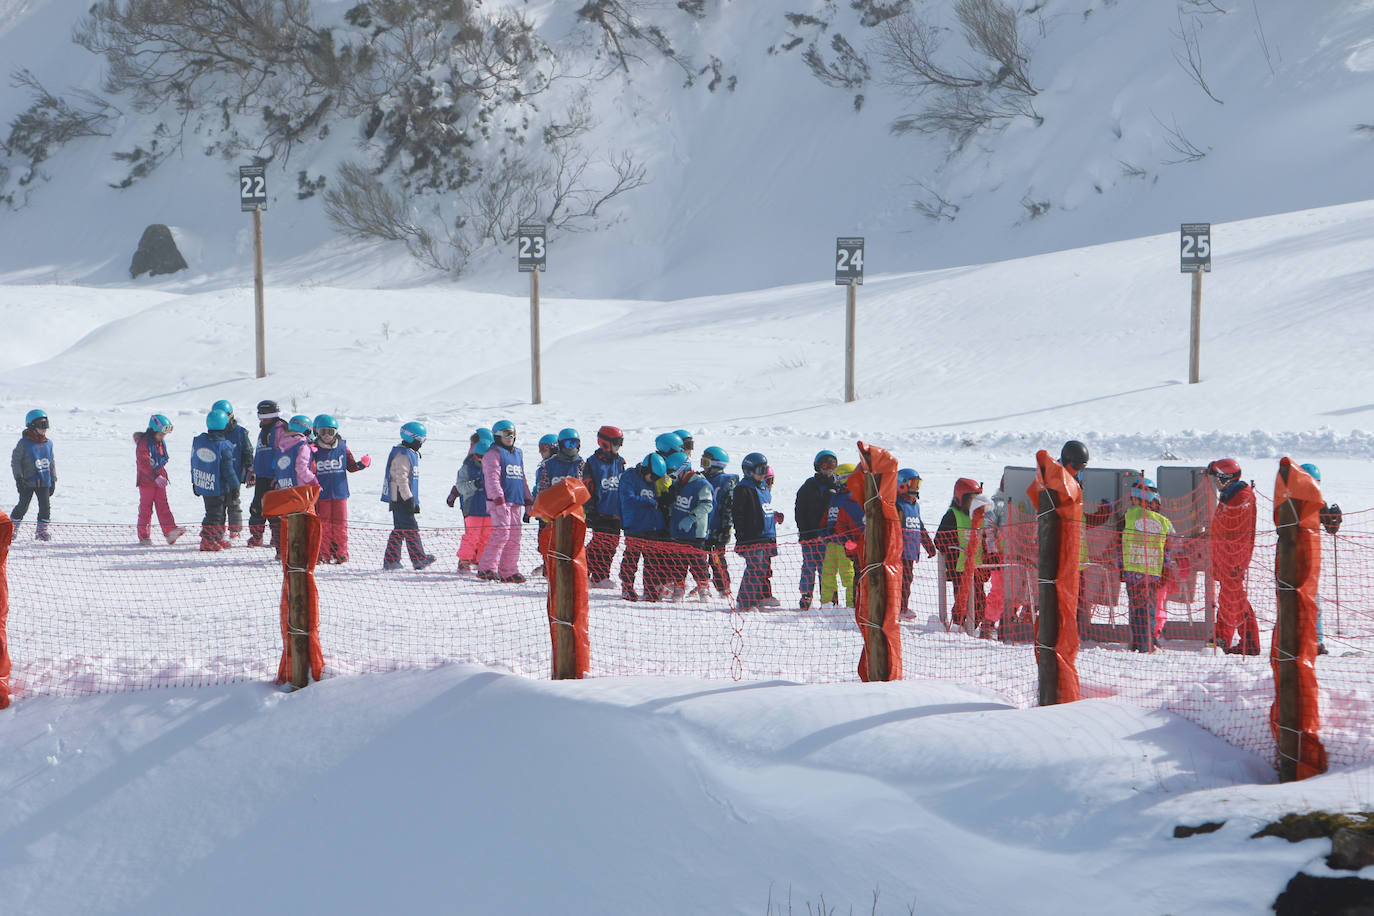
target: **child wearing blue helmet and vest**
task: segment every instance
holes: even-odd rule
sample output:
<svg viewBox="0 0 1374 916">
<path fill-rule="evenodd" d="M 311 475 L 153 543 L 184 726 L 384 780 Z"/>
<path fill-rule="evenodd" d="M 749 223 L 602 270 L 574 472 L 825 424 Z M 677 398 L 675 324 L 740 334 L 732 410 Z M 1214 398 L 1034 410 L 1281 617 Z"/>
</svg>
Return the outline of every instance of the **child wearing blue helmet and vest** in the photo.
<svg viewBox="0 0 1374 916">
<path fill-rule="evenodd" d="M 355 460 L 344 439 L 338 436 L 338 422 L 330 414 L 320 414 L 313 419 L 314 440 L 314 471 L 321 490 L 316 509 L 321 522 L 321 537 L 318 562 L 340 564 L 348 561 L 348 520 L 347 501 L 350 494 L 347 473 L 355 473 L 370 466 L 370 456 L 366 454 Z"/>
<path fill-rule="evenodd" d="M 165 415 L 155 414 L 150 417 L 146 431 L 135 434 L 136 484 L 139 495 L 139 506 L 136 525 L 139 545 L 151 546 L 151 518 L 155 508 L 162 532 L 168 544 L 174 544 L 185 531 L 177 526 L 166 495 L 168 480 L 166 465 L 169 460 L 164 437 L 172 431 L 173 425 Z"/>
<path fill-rule="evenodd" d="M 666 463 L 668 472 L 673 481 L 669 494 L 669 535 L 674 543 L 672 579 L 673 597 L 680 598 L 685 591 L 686 573 L 691 572 L 695 584 L 689 598 L 704 601 L 711 595 L 710 574 L 704 547 L 710 518 L 714 505 L 714 487 L 705 477 L 696 473 L 684 451 L 671 455 Z"/>
<path fill-rule="evenodd" d="M 232 445 L 236 473 L 243 487 L 253 487 L 253 478 L 252 469 L 254 457 L 254 448 L 253 437 L 243 426 L 237 423 L 232 402 L 221 398 L 212 405 L 211 410 L 222 410 L 229 418 L 229 424 L 225 431 L 226 438 Z M 243 531 L 243 514 L 239 488 L 235 488 L 227 497 L 226 505 L 227 509 L 228 533 L 231 540 L 237 538 Z"/>
<path fill-rule="evenodd" d="M 629 601 L 659 601 L 665 582 L 665 567 L 663 551 L 658 543 L 666 538 L 666 520 L 659 502 L 658 483 L 667 476 L 666 462 L 660 454 L 652 453 L 645 456 L 640 464 L 623 472 L 617 488 L 625 546 L 619 570 L 623 598 Z M 642 593 L 635 590 L 635 580 L 638 575 L 641 557 L 643 561 Z"/>
<path fill-rule="evenodd" d="M 522 521 L 527 519 L 527 507 L 533 502 L 523 463 L 523 452 L 515 445 L 516 431 L 511 420 L 503 419 L 492 425 L 495 443 L 483 456 L 483 473 L 488 509 L 491 520 L 491 534 L 479 562 L 478 578 L 515 583 L 526 581 L 517 569 Z"/>
<path fill-rule="evenodd" d="M 772 508 L 771 491 L 765 483 L 769 474 L 768 459 L 762 453 L 749 453 L 741 462 L 742 479 L 735 489 L 732 510 L 737 553 L 743 557 L 746 567 L 738 589 L 737 605 L 740 610 L 757 610 L 763 607 L 781 606 L 778 599 L 771 597 L 771 558 L 777 554 L 776 539 L 776 525 L 779 514 Z"/>
<path fill-rule="evenodd" d="M 575 428 L 563 428 L 557 435 L 554 450 L 541 462 L 537 469 L 533 496 L 536 500 L 540 493 L 568 477 L 581 478 L 585 467 L 585 459 L 580 456 L 580 434 Z M 533 572 L 537 575 L 544 575 L 544 568 L 542 564 Z M 539 523 L 540 532 L 544 529 L 546 523 L 542 519 Z"/>
<path fill-rule="evenodd" d="M 40 409 L 32 409 L 25 415 L 26 426 L 12 454 L 11 466 L 18 493 L 18 501 L 10 515 L 17 526 L 27 512 L 32 500 L 36 496 L 38 500 L 38 517 L 35 539 L 44 541 L 51 540 L 48 528 L 50 517 L 50 499 L 55 491 L 56 482 L 55 461 L 52 443 L 47 437 L 49 422 L 46 412 Z"/>
<path fill-rule="evenodd" d="M 426 568 L 436 560 L 435 556 L 424 552 L 416 517 L 420 510 L 418 490 L 420 450 L 427 436 L 426 427 L 417 421 L 410 421 L 400 428 L 400 443 L 392 448 L 388 458 L 381 500 L 389 504 L 393 515 L 393 530 L 389 537 L 384 554 L 383 570 L 396 570 L 401 568 L 401 544 L 405 544 L 411 564 L 417 571 Z"/>
<path fill-rule="evenodd" d="M 592 588 L 613 588 L 613 583 L 610 577 L 612 562 L 620 541 L 621 531 L 620 504 L 618 487 L 625 468 L 625 461 L 618 453 L 623 444 L 623 430 L 611 425 L 602 425 L 597 432 L 597 450 L 585 460 L 582 477 L 591 497 L 584 508 L 587 526 L 593 533 L 586 547 L 586 557 L 589 580 Z"/>
<path fill-rule="evenodd" d="M 703 476 L 713 488 L 713 504 L 707 520 L 707 531 L 704 546 L 715 589 L 721 597 L 731 597 L 731 581 L 725 554 L 725 549 L 731 539 L 733 520 L 733 494 L 740 477 L 725 471 L 730 459 L 728 453 L 718 446 L 710 446 L 704 450 L 700 464 Z"/>
<path fill-rule="evenodd" d="M 455 482 L 446 501 L 451 509 L 457 501 L 463 516 L 464 528 L 457 553 L 459 573 L 468 573 L 476 569 L 477 563 L 490 537 L 491 523 L 487 503 L 482 463 L 485 455 L 495 442 L 491 429 L 481 427 L 471 435 L 469 453 L 460 465 Z"/>
<path fill-rule="evenodd" d="M 223 411 L 211 410 L 206 419 L 206 431 L 193 438 L 190 465 L 193 493 L 204 500 L 205 513 L 202 523 L 200 550 L 205 551 L 219 551 L 229 546 L 226 531 L 228 493 L 236 489 L 240 484 L 234 465 L 232 444 L 225 436 L 229 418 Z"/>
</svg>

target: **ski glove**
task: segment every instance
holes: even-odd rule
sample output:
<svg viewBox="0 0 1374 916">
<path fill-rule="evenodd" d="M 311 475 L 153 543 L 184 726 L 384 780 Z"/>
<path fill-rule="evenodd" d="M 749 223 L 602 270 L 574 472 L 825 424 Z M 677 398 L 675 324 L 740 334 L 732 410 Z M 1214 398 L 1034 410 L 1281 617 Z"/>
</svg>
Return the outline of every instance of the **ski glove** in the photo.
<svg viewBox="0 0 1374 916">
<path fill-rule="evenodd" d="M 369 468 L 371 463 L 370 455 L 365 454 L 358 460 L 358 464 L 363 468 Z"/>
<path fill-rule="evenodd" d="M 50 497 L 55 495 L 56 484 L 54 480 L 53 483 L 49 485 L 48 489 Z"/>
<path fill-rule="evenodd" d="M 245 487 L 251 487 L 255 486 L 256 480 L 256 476 L 251 470 L 247 475 L 245 481 Z"/>
<path fill-rule="evenodd" d="M 490 505 L 499 507 L 505 505 L 505 501 L 503 497 L 497 497 L 489 501 Z"/>
<path fill-rule="evenodd" d="M 455 484 L 451 489 L 446 499 L 447 504 L 451 509 L 454 505 L 459 495 L 458 487 Z"/>
<path fill-rule="evenodd" d="M 523 515 L 522 522 L 527 525 L 530 522 L 531 518 L 530 514 L 526 511 Z"/>
<path fill-rule="evenodd" d="M 785 514 L 780 511 L 774 511 L 774 518 L 775 524 L 782 524 L 785 520 Z"/>
<path fill-rule="evenodd" d="M 1342 522 L 1342 512 L 1338 504 L 1330 504 L 1322 508 L 1319 513 L 1319 518 L 1322 525 L 1327 532 L 1334 535 L 1338 532 Z"/>
<path fill-rule="evenodd" d="M 160 488 L 165 489 L 168 483 L 168 479 L 165 477 L 156 477 L 155 480 L 155 485 Z"/>
</svg>

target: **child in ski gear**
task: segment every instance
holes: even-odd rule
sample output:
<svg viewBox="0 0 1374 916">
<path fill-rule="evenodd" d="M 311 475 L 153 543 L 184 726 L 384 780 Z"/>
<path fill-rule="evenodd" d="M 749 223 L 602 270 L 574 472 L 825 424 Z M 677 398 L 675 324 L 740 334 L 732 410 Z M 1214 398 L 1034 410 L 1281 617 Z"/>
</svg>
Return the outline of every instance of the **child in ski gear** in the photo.
<svg viewBox="0 0 1374 916">
<path fill-rule="evenodd" d="M 724 597 L 731 596 L 731 581 L 724 551 L 732 535 L 733 503 L 734 490 L 740 476 L 724 472 L 729 460 L 729 454 L 715 445 L 704 450 L 701 461 L 702 473 L 713 489 L 713 504 L 707 523 L 707 534 L 704 546 L 707 553 L 714 586 L 718 594 Z"/>
<path fill-rule="evenodd" d="M 655 439 L 655 453 L 666 461 L 671 454 L 683 451 L 683 443 L 681 437 L 675 432 L 659 434 Z M 671 485 L 671 479 L 666 475 L 658 479 L 656 486 L 657 494 L 661 497 L 665 496 Z"/>
<path fill-rule="evenodd" d="M 855 465 L 846 462 L 835 468 L 835 489 L 831 494 L 827 514 L 826 542 L 824 551 L 819 588 L 821 605 L 839 605 L 839 586 L 842 585 L 847 606 L 854 606 L 854 563 L 844 546 L 855 531 L 863 532 L 863 509 L 853 498 L 846 486 L 849 477 L 856 469 Z"/>
<path fill-rule="evenodd" d="M 435 561 L 435 556 L 424 552 L 416 516 L 420 511 L 418 492 L 420 450 L 427 436 L 426 427 L 417 421 L 409 421 L 400 428 L 400 442 L 392 448 L 387 462 L 381 500 L 389 504 L 393 515 L 393 528 L 385 548 L 383 570 L 396 570 L 401 568 L 401 547 L 404 542 L 412 566 L 417 570 L 425 569 Z"/>
<path fill-rule="evenodd" d="M 536 471 L 536 479 L 533 496 L 536 500 L 540 493 L 564 479 L 570 477 L 582 478 L 586 462 L 580 455 L 580 434 L 576 429 L 569 427 L 559 431 L 553 452 L 540 463 Z M 543 537 L 547 522 L 539 520 L 539 536 Z M 533 571 L 537 575 L 544 575 L 544 568 L 542 563 Z"/>
<path fill-rule="evenodd" d="M 642 601 L 659 601 L 664 583 L 664 557 L 660 544 L 666 537 L 666 521 L 660 507 L 657 490 L 657 483 L 667 475 L 667 466 L 662 456 L 652 453 L 645 456 L 641 463 L 623 472 L 618 487 L 621 523 L 625 534 L 625 546 L 619 571 L 623 597 L 631 602 L 641 600 L 641 594 L 635 591 L 635 578 L 639 571 L 640 558 L 643 557 Z"/>
<path fill-rule="evenodd" d="M 768 460 L 763 454 L 755 452 L 745 456 L 741 463 L 742 479 L 735 489 L 732 510 L 732 520 L 735 531 L 736 551 L 745 561 L 745 570 L 738 590 L 738 606 L 742 611 L 781 605 L 777 599 L 770 597 L 771 559 L 777 554 L 776 539 L 777 516 L 772 506 L 770 491 L 765 484 L 769 473 Z"/>
<path fill-rule="evenodd" d="M 1256 529 L 1257 506 L 1252 488 L 1242 478 L 1242 468 L 1234 459 L 1224 458 L 1209 463 L 1207 473 L 1218 493 L 1218 502 L 1209 531 L 1214 575 L 1218 584 L 1218 603 L 1216 611 L 1215 634 L 1216 644 L 1230 654 L 1260 655 L 1259 633 L 1256 617 L 1245 590 L 1245 581 L 1253 552 Z M 1232 638 L 1239 631 L 1239 644 L 1232 646 Z"/>
<path fill-rule="evenodd" d="M 679 429 L 674 431 L 674 435 L 678 436 L 681 443 L 681 450 L 686 454 L 689 459 L 692 457 L 694 450 L 694 438 L 692 433 L 685 429 Z"/>
<path fill-rule="evenodd" d="M 173 425 L 165 415 L 153 414 L 145 431 L 134 434 L 136 467 L 136 485 L 139 495 L 139 505 L 137 519 L 137 535 L 141 546 L 151 545 L 150 524 L 155 507 L 163 535 L 169 544 L 174 544 L 185 530 L 177 526 L 166 495 L 168 480 L 166 468 L 168 457 L 164 436 L 172 431 Z"/>
<path fill-rule="evenodd" d="M 1152 652 L 1152 619 L 1157 611 L 1158 593 L 1167 566 L 1172 565 L 1171 521 L 1151 507 L 1151 483 L 1142 479 L 1133 485 L 1130 492 L 1130 505 L 1123 522 L 1121 549 L 1122 568 L 1130 609 L 1131 651 L 1145 653 Z"/>
<path fill-rule="evenodd" d="M 257 404 L 259 427 L 253 455 L 251 472 L 254 480 L 254 494 L 250 504 L 249 523 L 250 536 L 246 544 L 251 547 L 263 546 L 266 523 L 262 511 L 262 502 L 266 493 L 275 488 L 276 479 L 274 466 L 279 439 L 285 432 L 287 424 L 280 416 L 280 409 L 276 400 L 264 399 Z M 276 529 L 272 528 L 271 546 L 276 547 Z"/>
<path fill-rule="evenodd" d="M 318 562 L 340 564 L 348 561 L 348 518 L 347 501 L 350 494 L 347 476 L 370 466 L 370 456 L 366 454 L 355 460 L 344 439 L 338 436 L 338 423 L 330 414 L 319 414 L 312 423 L 316 439 L 314 450 L 314 469 L 321 492 L 315 509 L 321 522 L 321 536 Z"/>
<path fill-rule="evenodd" d="M 690 596 L 704 601 L 710 594 L 709 572 L 703 547 L 708 529 L 709 518 L 714 505 L 714 489 L 708 480 L 694 471 L 687 456 L 685 452 L 673 454 L 665 464 L 673 480 L 670 496 L 669 534 L 676 548 L 673 553 L 674 567 L 672 574 L 675 594 L 680 595 L 685 588 L 686 574 L 691 572 L 695 585 Z"/>
<path fill-rule="evenodd" d="M 620 517 L 619 482 L 625 471 L 625 460 L 618 454 L 623 442 L 623 432 L 616 426 L 604 425 L 597 432 L 597 450 L 584 462 L 582 479 L 591 497 L 584 507 L 587 526 L 593 533 L 586 547 L 586 557 L 589 581 L 595 588 L 608 588 L 613 586 L 610 576 L 612 562 L 620 541 L 621 522 Z"/>
<path fill-rule="evenodd" d="M 492 426 L 496 444 L 483 455 L 483 474 L 488 510 L 491 520 L 491 534 L 479 562 L 478 578 L 517 583 L 526 581 L 517 568 L 522 531 L 521 526 L 528 506 L 533 502 L 523 463 L 523 452 L 515 446 L 516 430 L 512 421 L 503 419 Z"/>
<path fill-rule="evenodd" d="M 481 427 L 471 435 L 469 453 L 459 467 L 455 483 L 446 501 L 451 508 L 458 501 L 464 520 L 464 529 L 457 552 L 459 572 L 473 571 L 490 537 L 491 520 L 488 512 L 482 461 L 493 442 L 491 431 Z"/>
<path fill-rule="evenodd" d="M 314 451 L 310 440 L 311 428 L 311 419 L 303 415 L 295 415 L 290 420 L 285 431 L 278 437 L 273 462 L 274 485 L 276 489 L 287 489 L 295 486 L 319 483 L 313 468 Z M 273 544 L 277 546 L 277 553 L 280 558 L 280 538 L 281 518 L 271 518 L 269 522 Z"/>
<path fill-rule="evenodd" d="M 227 494 L 240 485 L 234 465 L 232 444 L 225 436 L 229 418 L 223 411 L 211 410 L 206 419 L 206 432 L 197 435 L 192 441 L 191 475 L 194 494 L 203 498 L 205 510 L 202 526 L 200 550 L 205 551 L 219 551 L 230 545 L 226 538 Z"/>
<path fill-rule="evenodd" d="M 215 402 L 211 409 L 223 410 L 229 417 L 229 425 L 226 430 L 226 438 L 232 443 L 236 474 L 245 487 L 253 487 L 252 468 L 254 453 L 253 438 L 249 431 L 237 422 L 231 402 L 223 399 Z M 227 507 L 228 532 L 231 540 L 236 538 L 241 534 L 243 527 L 243 514 L 239 489 L 235 488 L 228 496 Z"/>
<path fill-rule="evenodd" d="M 822 449 L 813 459 L 813 476 L 807 479 L 797 491 L 794 508 L 802 557 L 800 580 L 800 609 L 809 609 L 824 559 L 830 502 L 836 489 L 835 476 L 838 460 L 834 452 Z"/>
<path fill-rule="evenodd" d="M 27 512 L 32 499 L 38 497 L 38 513 L 35 539 L 49 541 L 50 500 L 55 491 L 56 482 L 55 461 L 52 443 L 47 437 L 49 419 L 45 411 L 34 408 L 25 415 L 26 426 L 12 453 L 11 464 L 18 494 L 18 501 L 10 514 L 16 528 Z"/>
<path fill-rule="evenodd" d="M 934 544 L 944 557 L 946 579 L 954 584 L 954 608 L 951 616 L 957 626 L 963 626 L 970 606 L 971 587 L 975 623 L 982 623 L 986 600 L 984 587 L 990 577 L 990 570 L 984 567 L 981 537 L 970 533 L 974 497 L 983 494 L 982 485 L 970 478 L 959 478 L 955 483 L 950 504 L 937 529 Z M 968 580 L 963 574 L 969 560 L 975 565 L 971 576 Z M 971 558 L 968 547 L 972 535 L 977 542 Z"/>
<path fill-rule="evenodd" d="M 925 550 L 928 557 L 934 556 L 936 550 L 933 542 L 924 525 L 920 515 L 919 496 L 921 477 L 914 469 L 903 468 L 898 471 L 897 507 L 901 516 L 903 536 L 902 563 L 903 567 L 902 588 L 902 612 L 910 615 L 910 596 L 915 564 L 919 561 L 921 549 Z"/>
</svg>

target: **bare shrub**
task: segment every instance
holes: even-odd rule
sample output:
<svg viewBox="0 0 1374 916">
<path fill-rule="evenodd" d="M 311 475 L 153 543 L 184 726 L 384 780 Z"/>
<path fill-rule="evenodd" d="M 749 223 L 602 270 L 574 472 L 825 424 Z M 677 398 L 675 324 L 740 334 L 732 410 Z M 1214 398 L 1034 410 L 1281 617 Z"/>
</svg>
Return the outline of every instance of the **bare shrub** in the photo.
<svg viewBox="0 0 1374 916">
<path fill-rule="evenodd" d="M 809 46 L 803 54 L 803 58 L 814 75 L 824 84 L 838 88 L 852 89 L 861 87 L 870 77 L 870 67 L 864 59 L 843 36 L 837 33 L 832 36 L 830 44 L 835 57 L 828 62 L 815 43 Z"/>
<path fill-rule="evenodd" d="M 27 174 L 18 181 L 22 185 L 33 179 L 35 166 L 48 158 L 52 150 L 78 138 L 92 136 L 110 136 L 104 126 L 116 111 L 110 103 L 89 93 L 77 93 L 84 107 L 79 108 L 45 88 L 33 73 L 24 68 L 11 73 L 11 86 L 30 89 L 34 101 L 10 122 L 8 135 L 2 145 L 7 154 L 27 160 L 29 167 Z"/>
</svg>

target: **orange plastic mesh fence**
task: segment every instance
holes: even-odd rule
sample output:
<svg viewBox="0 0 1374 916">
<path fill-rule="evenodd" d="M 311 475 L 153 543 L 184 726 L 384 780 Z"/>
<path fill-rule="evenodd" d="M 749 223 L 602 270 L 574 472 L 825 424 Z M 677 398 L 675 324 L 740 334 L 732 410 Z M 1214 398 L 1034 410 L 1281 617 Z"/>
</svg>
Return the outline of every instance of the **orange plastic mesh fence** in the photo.
<svg viewBox="0 0 1374 916">
<path fill-rule="evenodd" d="M 132 527 L 52 524 L 50 542 L 34 542 L 34 528 L 22 525 L 9 560 L 12 690 L 18 698 L 274 679 L 280 651 L 279 606 L 282 572 L 269 549 L 235 547 L 204 553 L 192 534 L 175 546 L 137 547 Z M 737 599 L 747 566 L 733 545 L 712 558 L 689 546 L 621 538 L 608 580 L 590 589 L 591 674 L 792 680 L 808 683 L 856 680 L 861 641 L 850 599 L 854 569 L 841 544 L 803 544 L 784 538 L 769 562 L 768 591 L 745 596 L 758 610 L 742 610 Z M 1151 652 L 1131 652 L 1130 597 L 1121 577 L 1121 505 L 1089 507 L 1079 670 L 1084 698 L 1119 697 L 1142 706 L 1172 710 L 1241 747 L 1274 759 L 1267 714 L 1275 692 L 1267 655 L 1275 621 L 1273 506 L 1259 493 L 1258 532 L 1246 586 L 1260 636 L 1261 655 L 1228 654 L 1208 645 L 1214 617 L 1206 597 L 1210 553 L 1207 537 L 1188 521 L 1189 501 L 1160 508 L 1177 523 L 1160 642 Z M 518 567 L 524 583 L 484 581 L 457 567 L 461 529 L 422 529 L 422 549 L 438 558 L 432 567 L 415 571 L 403 548 L 401 570 L 382 570 L 389 529 L 350 527 L 347 564 L 317 566 L 325 677 L 463 662 L 497 665 L 528 676 L 548 677 L 552 663 L 545 590 L 533 523 L 522 530 Z M 988 517 L 972 620 L 954 608 L 957 584 L 942 580 L 940 559 L 924 555 L 913 565 L 908 614 L 902 616 L 903 677 L 948 679 L 987 687 L 1021 706 L 1037 702 L 1034 645 L 1036 576 L 1034 519 Z M 1318 662 L 1323 737 L 1333 765 L 1374 758 L 1374 689 L 1370 678 L 1374 633 L 1374 514 L 1373 510 L 1347 515 L 1338 536 L 1323 534 L 1322 605 L 1327 655 Z M 640 558 L 631 602 L 622 595 L 625 555 L 632 545 L 648 557 L 649 584 Z M 803 567 L 819 565 L 809 607 L 801 608 Z M 1156 617 L 1150 613 L 1146 649 L 1154 640 Z"/>
</svg>

